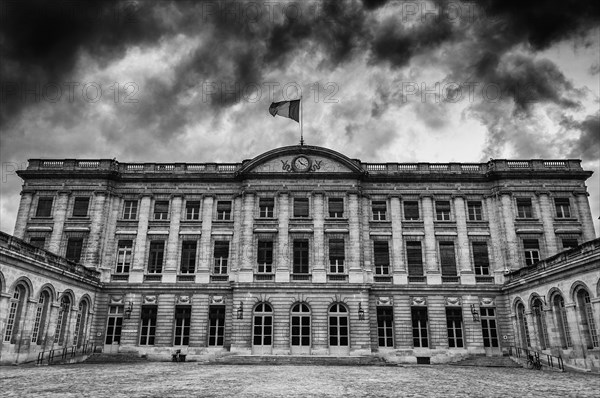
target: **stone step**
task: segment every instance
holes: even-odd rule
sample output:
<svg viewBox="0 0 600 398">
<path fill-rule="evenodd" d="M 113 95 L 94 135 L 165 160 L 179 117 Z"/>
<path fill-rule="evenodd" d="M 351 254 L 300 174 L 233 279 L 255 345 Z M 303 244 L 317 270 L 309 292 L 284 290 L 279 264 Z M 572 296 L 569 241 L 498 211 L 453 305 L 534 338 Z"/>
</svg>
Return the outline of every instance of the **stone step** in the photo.
<svg viewBox="0 0 600 398">
<path fill-rule="evenodd" d="M 85 360 L 85 363 L 119 363 L 140 362 L 144 362 L 148 360 L 144 357 L 140 357 L 138 354 L 132 353 L 108 354 L 102 353 L 95 353 Z"/>
<path fill-rule="evenodd" d="M 457 362 L 455 362 L 450 365 L 459 366 L 465 366 L 488 367 L 512 367 L 516 368 L 522 366 L 508 357 L 498 356 L 473 356 Z"/>
<path fill-rule="evenodd" d="M 382 358 L 371 356 L 317 356 L 267 355 L 228 355 L 230 356 L 220 357 L 209 362 L 217 364 L 240 365 L 317 365 L 340 366 L 385 366 L 386 362 Z"/>
</svg>

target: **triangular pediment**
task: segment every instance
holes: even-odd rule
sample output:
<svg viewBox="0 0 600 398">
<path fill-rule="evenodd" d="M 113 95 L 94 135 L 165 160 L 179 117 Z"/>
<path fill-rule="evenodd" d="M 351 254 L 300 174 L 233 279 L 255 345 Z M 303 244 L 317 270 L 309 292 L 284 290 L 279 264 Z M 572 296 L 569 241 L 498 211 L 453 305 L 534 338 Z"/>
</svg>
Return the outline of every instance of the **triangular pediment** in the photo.
<svg viewBox="0 0 600 398">
<path fill-rule="evenodd" d="M 342 154 L 326 148 L 313 146 L 301 145 L 278 148 L 260 155 L 250 160 L 244 162 L 237 174 L 252 175 L 281 174 L 300 175 L 329 174 L 337 174 L 359 175 L 364 174 L 359 161 L 350 159 Z"/>
</svg>

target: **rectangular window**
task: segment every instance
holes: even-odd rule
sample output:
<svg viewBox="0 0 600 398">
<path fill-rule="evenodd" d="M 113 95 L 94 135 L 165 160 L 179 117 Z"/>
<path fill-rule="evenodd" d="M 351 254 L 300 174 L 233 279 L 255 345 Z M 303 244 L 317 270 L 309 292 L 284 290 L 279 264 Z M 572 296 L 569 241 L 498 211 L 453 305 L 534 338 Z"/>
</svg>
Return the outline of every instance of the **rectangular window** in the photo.
<svg viewBox="0 0 600 398">
<path fill-rule="evenodd" d="M 404 214 L 404 219 L 407 220 L 419 220 L 420 218 L 419 207 L 419 202 L 417 201 L 405 201 L 403 202 Z"/>
<path fill-rule="evenodd" d="M 448 338 L 448 346 L 451 348 L 460 348 L 464 347 L 463 333 L 462 322 L 462 308 L 455 308 L 447 307 L 446 310 L 447 330 Z"/>
<path fill-rule="evenodd" d="M 90 198 L 88 197 L 76 197 L 74 201 L 73 211 L 72 216 L 75 217 L 87 217 L 88 215 L 88 211 Z"/>
<path fill-rule="evenodd" d="M 394 347 L 393 338 L 393 311 L 392 307 L 377 307 L 378 340 L 378 347 Z"/>
<path fill-rule="evenodd" d="M 133 240 L 119 240 L 118 244 L 116 268 L 115 273 L 129 273 L 132 261 L 133 245 Z"/>
<path fill-rule="evenodd" d="M 258 273 L 272 273 L 273 253 L 273 241 L 267 241 L 259 240 L 258 243 L 257 253 Z"/>
<path fill-rule="evenodd" d="M 422 249 L 420 241 L 406 241 L 406 250 L 408 270 L 408 276 L 423 276 L 423 268 Z"/>
<path fill-rule="evenodd" d="M 481 316 L 480 316 L 482 328 L 482 332 L 484 347 L 499 347 L 499 343 L 496 323 L 495 314 L 495 309 L 487 307 L 481 307 L 480 310 Z"/>
<path fill-rule="evenodd" d="M 209 306 L 209 321 L 208 342 L 208 346 L 224 346 L 225 317 L 225 307 L 221 306 Z"/>
<path fill-rule="evenodd" d="M 51 197 L 39 197 L 36 212 L 36 217 L 50 217 L 51 215 L 52 206 L 53 202 L 53 198 Z"/>
<path fill-rule="evenodd" d="M 189 341 L 191 318 L 191 307 L 187 306 L 176 306 L 175 311 L 175 321 L 174 344 L 175 346 L 184 345 L 189 345 Z"/>
<path fill-rule="evenodd" d="M 411 307 L 412 332 L 413 336 L 413 347 L 429 347 L 428 340 L 428 316 L 426 307 Z"/>
<path fill-rule="evenodd" d="M 455 253 L 454 244 L 453 242 L 439 242 L 440 261 L 442 273 L 442 276 L 456 276 L 457 274 Z"/>
<path fill-rule="evenodd" d="M 568 249 L 573 248 L 578 246 L 578 240 L 573 238 L 563 238 L 562 241 L 562 245 L 564 250 Z"/>
<path fill-rule="evenodd" d="M 296 239 L 293 243 L 293 274 L 309 274 L 309 243 L 307 239 Z"/>
<path fill-rule="evenodd" d="M 272 198 L 260 198 L 259 201 L 259 217 L 262 218 L 270 218 L 274 217 L 274 199 Z"/>
<path fill-rule="evenodd" d="M 182 241 L 182 249 L 180 269 L 181 273 L 195 273 L 196 256 L 197 246 L 197 241 L 193 240 L 188 241 Z"/>
<path fill-rule="evenodd" d="M 480 201 L 468 201 L 467 204 L 468 216 L 468 220 L 471 221 L 483 221 L 482 202 Z"/>
<path fill-rule="evenodd" d="M 568 198 L 555 198 L 556 217 L 559 218 L 570 218 L 571 216 L 570 202 Z"/>
<path fill-rule="evenodd" d="M 517 218 L 533 218 L 532 205 L 531 199 L 529 198 L 518 198 L 517 200 L 516 198 L 517 210 Z"/>
<path fill-rule="evenodd" d="M 329 239 L 329 253 L 330 273 L 344 273 L 345 248 L 343 239 Z"/>
<path fill-rule="evenodd" d="M 386 201 L 372 201 L 372 215 L 373 215 L 372 219 L 376 221 L 385 221 L 386 219 L 387 205 Z"/>
<path fill-rule="evenodd" d="M 329 212 L 329 217 L 334 218 L 342 218 L 344 215 L 344 202 L 342 198 L 329 198 L 328 202 Z"/>
<path fill-rule="evenodd" d="M 537 239 L 524 239 L 523 242 L 525 262 L 526 266 L 532 265 L 540 261 L 539 243 Z"/>
<path fill-rule="evenodd" d="M 156 328 L 157 314 L 157 306 L 142 306 L 141 315 L 140 345 L 154 345 L 155 339 Z"/>
<path fill-rule="evenodd" d="M 186 220 L 199 220 L 200 216 L 200 201 L 186 201 Z"/>
<path fill-rule="evenodd" d="M 162 273 L 163 262 L 164 258 L 164 245 L 165 247 L 164 241 L 151 241 L 150 244 L 149 258 L 148 269 L 148 273 Z"/>
<path fill-rule="evenodd" d="M 110 306 L 109 308 L 108 315 L 106 333 L 105 344 L 120 343 L 121 332 L 122 328 L 123 314 L 124 306 Z"/>
<path fill-rule="evenodd" d="M 450 219 L 450 202 L 448 201 L 436 201 L 435 204 L 436 216 L 436 220 L 441 221 L 449 221 Z"/>
<path fill-rule="evenodd" d="M 298 218 L 304 218 L 309 217 L 309 199 L 307 198 L 294 198 L 294 204 L 293 217 Z"/>
<path fill-rule="evenodd" d="M 373 241 L 374 256 L 374 260 L 376 275 L 389 275 L 390 262 L 389 257 L 389 246 L 388 241 Z"/>
<path fill-rule="evenodd" d="M 137 200 L 125 200 L 124 203 L 123 219 L 128 220 L 134 220 L 137 218 L 138 202 Z"/>
<path fill-rule="evenodd" d="M 154 207 L 154 220 L 168 220 L 169 203 L 168 201 L 156 201 Z"/>
<path fill-rule="evenodd" d="M 67 242 L 66 254 L 65 255 L 66 259 L 75 262 L 79 262 L 81 258 L 82 251 L 83 245 L 83 238 L 69 238 Z"/>
<path fill-rule="evenodd" d="M 31 237 L 30 239 L 30 243 L 31 245 L 41 249 L 44 249 L 45 245 L 45 238 L 43 237 Z"/>
<path fill-rule="evenodd" d="M 218 201 L 217 204 L 217 220 L 231 220 L 232 202 L 230 201 Z"/>
<path fill-rule="evenodd" d="M 473 258 L 474 267 L 476 275 L 490 275 L 489 262 L 488 247 L 486 242 L 472 242 Z"/>
<path fill-rule="evenodd" d="M 228 272 L 229 243 L 229 241 L 214 241 L 214 265 L 213 274 L 227 274 Z"/>
</svg>

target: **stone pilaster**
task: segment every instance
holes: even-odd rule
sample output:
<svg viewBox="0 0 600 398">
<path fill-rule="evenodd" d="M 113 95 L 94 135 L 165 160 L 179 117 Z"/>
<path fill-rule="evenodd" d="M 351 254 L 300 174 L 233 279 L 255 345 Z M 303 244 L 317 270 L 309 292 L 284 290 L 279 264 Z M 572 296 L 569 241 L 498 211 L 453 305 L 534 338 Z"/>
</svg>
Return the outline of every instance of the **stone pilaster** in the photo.
<svg viewBox="0 0 600 398">
<path fill-rule="evenodd" d="M 70 191 L 60 191 L 54 208 L 54 220 L 53 229 L 50 240 L 50 243 L 47 250 L 59 255 L 64 225 L 66 218 L 69 199 Z"/>
<path fill-rule="evenodd" d="M 230 244 L 231 249 L 230 254 L 230 280 L 239 281 L 239 274 L 242 267 L 242 262 L 245 257 L 251 258 L 253 248 L 249 246 L 244 248 L 243 241 L 243 232 L 242 228 L 243 222 L 243 195 L 236 195 L 233 199 L 232 203 L 233 221 L 233 233 Z"/>
<path fill-rule="evenodd" d="M 348 255 L 349 283 L 363 283 L 364 281 L 360 264 L 360 231 L 359 208 L 359 203 L 358 194 L 353 192 L 348 195 L 349 227 L 349 247 L 347 251 Z"/>
<path fill-rule="evenodd" d="M 567 320 L 570 330 L 572 344 L 574 349 L 579 350 L 585 344 L 583 339 L 581 335 L 581 326 L 575 303 L 565 303 L 565 309 Z"/>
<path fill-rule="evenodd" d="M 538 192 L 539 203 L 541 220 L 543 225 L 546 250 L 544 257 L 552 256 L 558 252 L 557 241 L 554 229 L 554 223 L 553 208 L 550 201 L 549 192 Z"/>
<path fill-rule="evenodd" d="M 103 236 L 104 242 L 101 249 L 102 253 L 101 259 L 99 263 L 99 268 L 102 272 L 101 278 L 102 282 L 108 282 L 110 279 L 110 275 L 113 271 L 115 267 L 117 244 L 118 237 L 116 237 L 116 228 L 117 222 L 121 209 L 121 204 L 122 200 L 120 196 L 110 195 L 108 202 L 109 202 L 108 207 L 110 210 L 107 220 Z"/>
<path fill-rule="evenodd" d="M 514 223 L 513 202 L 510 193 L 505 192 L 501 193 L 502 213 L 502 224 L 504 227 L 504 235 L 506 243 L 506 247 L 508 258 L 508 268 L 513 270 L 521 267 L 520 265 L 518 251 L 518 240 L 515 229 Z"/>
<path fill-rule="evenodd" d="M 103 234 L 105 227 L 104 222 L 106 214 L 106 200 L 108 196 L 108 192 L 104 191 L 98 191 L 94 193 L 93 202 L 91 208 L 90 221 L 91 221 L 89 237 L 83 258 L 84 258 L 84 265 L 99 268 L 101 263 L 101 253 Z"/>
<path fill-rule="evenodd" d="M 254 218 L 255 194 L 250 192 L 246 192 L 243 197 L 242 212 L 241 245 L 241 266 L 238 282 L 253 282 L 253 268 L 254 263 L 253 248 L 253 232 Z"/>
<path fill-rule="evenodd" d="M 278 198 L 278 233 L 277 256 L 277 262 L 275 278 L 276 282 L 289 282 L 290 280 L 289 240 L 289 194 L 286 192 L 281 192 Z"/>
<path fill-rule="evenodd" d="M 454 205 L 454 211 L 457 233 L 457 264 L 460 271 L 461 281 L 462 284 L 474 284 L 475 282 L 474 272 L 471 263 L 471 255 L 467 230 L 467 219 L 465 205 L 465 199 L 461 196 L 455 196 L 453 201 Z"/>
<path fill-rule="evenodd" d="M 422 198 L 423 220 L 425 237 L 424 240 L 424 250 L 425 266 L 428 284 L 441 284 L 441 274 L 439 269 L 437 260 L 436 243 L 434 221 L 434 211 L 432 197 L 423 194 Z"/>
<path fill-rule="evenodd" d="M 576 192 L 577 205 L 579 216 L 579 221 L 581 222 L 583 231 L 583 241 L 589 241 L 595 239 L 596 236 L 594 228 L 593 220 L 588 199 L 589 194 L 586 192 Z"/>
<path fill-rule="evenodd" d="M 182 210 L 183 197 L 180 195 L 173 195 L 171 199 L 170 210 L 170 216 L 169 233 L 167 241 L 165 267 L 163 271 L 163 277 L 162 281 L 168 283 L 172 283 L 176 282 L 176 278 L 178 266 L 179 250 L 179 234 Z"/>
<path fill-rule="evenodd" d="M 504 249 L 503 251 L 504 246 L 499 224 L 499 215 L 500 205 L 497 200 L 493 196 L 489 196 L 485 199 L 486 203 L 490 234 L 490 243 L 488 246 L 490 257 L 490 263 L 491 271 L 495 278 L 496 283 L 503 283 L 504 277 L 504 271 L 507 266 Z"/>
<path fill-rule="evenodd" d="M 206 196 L 203 198 L 202 213 L 202 225 L 200 243 L 200 259 L 197 271 L 196 282 L 199 283 L 208 283 L 210 279 L 211 263 L 212 256 L 211 237 L 213 213 L 214 197 L 212 196 Z"/>
<path fill-rule="evenodd" d="M 529 336 L 530 347 L 535 348 L 540 346 L 538 336 L 537 326 L 533 315 L 532 311 L 525 311 L 525 315 L 527 322 L 527 332 Z"/>
<path fill-rule="evenodd" d="M 314 250 L 314 263 L 312 269 L 312 281 L 315 283 L 326 283 L 326 260 L 324 256 L 324 246 L 328 243 L 325 241 L 324 230 L 324 196 L 320 191 L 313 194 L 313 211 L 314 233 L 314 240 L 313 244 Z M 347 252 L 350 248 L 346 248 Z"/>
<path fill-rule="evenodd" d="M 151 209 L 151 195 L 144 195 L 141 197 L 138 218 L 138 225 L 135 244 L 134 253 L 133 264 L 130 275 L 130 282 L 141 283 L 143 280 L 144 271 L 147 260 L 146 256 L 147 236 L 149 220 Z"/>
<path fill-rule="evenodd" d="M 20 239 L 24 239 L 27 225 L 29 218 L 30 213 L 33 199 L 33 192 L 27 191 L 21 191 L 21 197 L 18 212 L 17 214 L 14 232 L 14 236 Z"/>
<path fill-rule="evenodd" d="M 400 196 L 392 196 L 390 199 L 390 215 L 392 226 L 391 257 L 391 261 L 394 284 L 404 284 L 408 283 L 406 265 L 404 262 L 403 250 L 402 221 L 402 217 L 400 200 Z"/>
</svg>

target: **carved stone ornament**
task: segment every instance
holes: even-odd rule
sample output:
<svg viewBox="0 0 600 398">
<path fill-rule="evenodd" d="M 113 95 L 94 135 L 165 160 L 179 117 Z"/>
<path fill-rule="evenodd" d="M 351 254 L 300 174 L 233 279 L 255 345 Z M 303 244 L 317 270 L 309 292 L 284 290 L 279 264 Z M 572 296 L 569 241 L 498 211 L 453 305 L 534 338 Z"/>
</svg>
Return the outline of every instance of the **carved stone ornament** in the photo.
<svg viewBox="0 0 600 398">
<path fill-rule="evenodd" d="M 446 305 L 449 306 L 459 306 L 463 303 L 461 303 L 461 298 L 459 297 L 446 297 Z"/>
<path fill-rule="evenodd" d="M 143 298 L 143 303 L 146 304 L 157 304 L 157 296 L 155 295 L 145 295 Z"/>
<path fill-rule="evenodd" d="M 494 298 L 489 297 L 485 297 L 480 299 L 480 305 L 483 306 L 494 306 L 495 304 Z"/>
<path fill-rule="evenodd" d="M 391 296 L 384 296 L 382 297 L 378 297 L 377 300 L 377 305 L 380 306 L 392 306 L 393 304 L 393 297 Z"/>
<path fill-rule="evenodd" d="M 109 301 L 110 304 L 122 304 L 124 303 L 124 299 L 123 295 L 113 296 L 111 294 Z"/>
<path fill-rule="evenodd" d="M 411 301 L 411 305 L 414 306 L 425 306 L 427 305 L 427 301 L 426 297 L 412 297 Z"/>
<path fill-rule="evenodd" d="M 225 300 L 224 296 L 220 295 L 210 296 L 210 304 L 218 304 L 223 305 L 225 304 Z"/>
<path fill-rule="evenodd" d="M 188 295 L 181 295 L 183 296 L 178 296 L 177 301 L 178 304 L 191 304 L 191 297 Z"/>
</svg>

